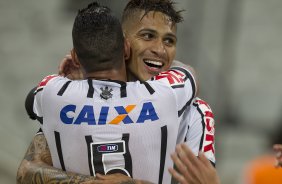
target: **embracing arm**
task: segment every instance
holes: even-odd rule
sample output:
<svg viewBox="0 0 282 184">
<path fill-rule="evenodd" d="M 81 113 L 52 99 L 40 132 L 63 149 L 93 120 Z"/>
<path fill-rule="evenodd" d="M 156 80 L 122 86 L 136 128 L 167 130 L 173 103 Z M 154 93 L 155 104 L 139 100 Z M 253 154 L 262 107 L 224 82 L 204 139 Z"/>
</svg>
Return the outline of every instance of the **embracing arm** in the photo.
<svg viewBox="0 0 282 184">
<path fill-rule="evenodd" d="M 113 174 L 105 176 L 97 174 L 97 179 L 92 176 L 88 176 L 70 172 L 66 172 L 60 169 L 58 169 L 52 166 L 51 154 L 45 138 L 43 134 L 37 134 L 33 139 L 18 169 L 17 176 L 17 184 L 28 184 L 32 183 L 41 184 L 66 184 L 64 183 L 72 184 L 76 184 L 80 183 L 87 184 L 153 184 L 146 181 L 138 180 L 134 180 L 131 178 L 121 174 Z"/>
<path fill-rule="evenodd" d="M 42 184 L 57 183 L 55 184 L 66 183 L 72 184 L 79 183 L 94 180 L 94 177 L 90 176 L 81 175 L 69 172 L 65 172 L 62 170 L 52 167 L 52 163 L 51 156 L 47 142 L 43 134 L 37 134 L 33 139 L 18 169 L 17 176 L 17 184 L 26 184 L 33 183 Z"/>
</svg>

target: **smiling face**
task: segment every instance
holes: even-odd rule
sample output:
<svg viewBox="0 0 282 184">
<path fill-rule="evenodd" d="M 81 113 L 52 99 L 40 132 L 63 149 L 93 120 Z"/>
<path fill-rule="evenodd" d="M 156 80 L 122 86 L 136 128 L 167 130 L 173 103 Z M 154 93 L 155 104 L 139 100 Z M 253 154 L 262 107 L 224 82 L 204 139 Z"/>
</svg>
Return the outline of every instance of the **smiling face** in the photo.
<svg viewBox="0 0 282 184">
<path fill-rule="evenodd" d="M 140 11 L 135 15 L 140 15 L 131 18 L 123 25 L 123 29 L 126 37 L 130 44 L 131 50 L 131 54 L 130 58 L 127 62 L 127 66 L 132 75 L 138 79 L 142 81 L 147 80 L 156 75 L 162 71 L 167 70 L 171 65 L 176 53 L 176 25 L 170 21 L 169 17 L 164 14 L 160 12 L 156 12 L 150 11 L 144 17 L 144 11 Z M 129 76 L 129 80 L 130 78 L 133 76 Z"/>
</svg>

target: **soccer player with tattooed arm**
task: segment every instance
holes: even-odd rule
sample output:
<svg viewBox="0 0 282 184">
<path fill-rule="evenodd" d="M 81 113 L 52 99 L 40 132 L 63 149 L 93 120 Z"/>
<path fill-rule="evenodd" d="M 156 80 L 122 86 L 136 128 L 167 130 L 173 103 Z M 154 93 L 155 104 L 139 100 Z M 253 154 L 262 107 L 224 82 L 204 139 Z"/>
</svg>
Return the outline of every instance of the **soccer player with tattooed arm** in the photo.
<svg viewBox="0 0 282 184">
<path fill-rule="evenodd" d="M 133 79 L 133 76 L 142 80 L 147 80 L 161 71 L 168 69 L 172 62 L 175 55 L 176 29 L 177 17 L 171 15 L 173 12 L 165 12 L 161 5 L 172 2 L 168 1 L 159 2 L 155 1 L 146 1 L 148 4 L 136 3 L 139 1 L 130 1 L 124 11 L 123 24 L 123 28 L 126 37 L 129 41 L 131 46 L 131 54 L 128 60 L 127 70 L 131 71 L 128 78 Z M 208 105 L 203 101 L 198 99 L 191 105 L 186 108 L 190 110 L 183 110 L 183 116 L 186 121 L 191 123 L 179 128 L 178 143 L 185 141 L 197 156 L 199 150 L 202 150 L 211 161 L 215 163 L 214 156 L 214 136 L 213 118 L 212 113 Z M 41 179 L 43 184 L 53 180 L 79 182 L 95 179 L 91 176 L 83 175 L 75 173 L 64 172 L 53 167 L 51 167 L 53 164 L 50 158 L 50 153 L 43 133 L 38 133 L 33 141 L 19 169 L 18 176 L 18 183 L 24 182 L 23 178 Z M 124 114 L 131 115 L 124 108 Z M 104 89 L 106 95 L 111 93 Z M 155 3 L 159 3 L 157 7 L 152 5 Z M 33 169 L 25 166 L 33 166 Z M 131 17 L 130 19 L 124 17 Z"/>
</svg>

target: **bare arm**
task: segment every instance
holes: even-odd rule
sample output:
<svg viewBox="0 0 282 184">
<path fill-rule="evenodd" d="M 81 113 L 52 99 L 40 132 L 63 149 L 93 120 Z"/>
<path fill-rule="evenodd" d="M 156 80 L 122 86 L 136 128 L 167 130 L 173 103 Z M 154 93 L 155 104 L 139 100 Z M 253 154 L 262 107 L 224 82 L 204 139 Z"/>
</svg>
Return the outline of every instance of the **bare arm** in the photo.
<svg viewBox="0 0 282 184">
<path fill-rule="evenodd" d="M 32 183 L 41 184 L 62 184 L 66 183 L 71 184 L 76 184 L 80 183 L 87 184 L 152 184 L 149 182 L 138 180 L 134 180 L 131 178 L 121 174 L 114 174 L 106 176 L 98 175 L 97 179 L 94 177 L 70 172 L 66 172 L 60 169 L 54 168 L 52 163 L 50 151 L 45 138 L 43 134 L 37 134 L 33 139 L 18 169 L 17 176 L 17 184 L 28 184 Z"/>
<path fill-rule="evenodd" d="M 79 183 L 87 181 L 92 181 L 96 178 L 89 176 L 81 175 L 69 172 L 65 172 L 52 166 L 51 156 L 47 142 L 43 134 L 40 134 L 35 136 L 28 149 L 18 169 L 17 176 L 17 184 L 26 184 L 33 183 L 42 184 L 67 183 L 72 184 Z"/>
<path fill-rule="evenodd" d="M 51 184 L 58 183 L 71 183 L 69 184 L 80 183 L 86 181 L 93 181 L 95 178 L 91 176 L 87 176 L 69 172 L 64 172 L 63 170 L 55 168 L 52 163 L 51 154 L 46 140 L 44 134 L 37 134 L 33 139 L 20 165 L 18 169 L 17 176 L 17 184 L 36 183 L 40 184 L 47 183 L 45 184 L 53 183 Z M 37 115 L 33 112 L 34 94 L 34 90 L 37 88 L 33 88 L 27 96 L 25 103 L 26 110 L 31 119 L 35 120 Z"/>
</svg>

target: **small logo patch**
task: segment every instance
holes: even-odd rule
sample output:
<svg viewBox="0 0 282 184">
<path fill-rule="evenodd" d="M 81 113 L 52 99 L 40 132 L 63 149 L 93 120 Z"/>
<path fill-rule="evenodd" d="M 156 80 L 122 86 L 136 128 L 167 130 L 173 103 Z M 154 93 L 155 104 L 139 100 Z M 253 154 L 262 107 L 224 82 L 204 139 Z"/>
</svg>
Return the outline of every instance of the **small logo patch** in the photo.
<svg viewBox="0 0 282 184">
<path fill-rule="evenodd" d="M 116 144 L 102 144 L 104 145 L 100 145 L 97 147 L 97 151 L 101 153 L 102 153 L 117 152 L 118 150 L 118 145 Z"/>
<path fill-rule="evenodd" d="M 113 95 L 110 93 L 113 91 L 110 87 L 110 90 L 107 85 L 105 88 L 100 87 L 102 88 L 100 88 L 102 92 L 100 95 L 101 98 L 107 100 L 110 98 L 112 98 Z"/>
</svg>

